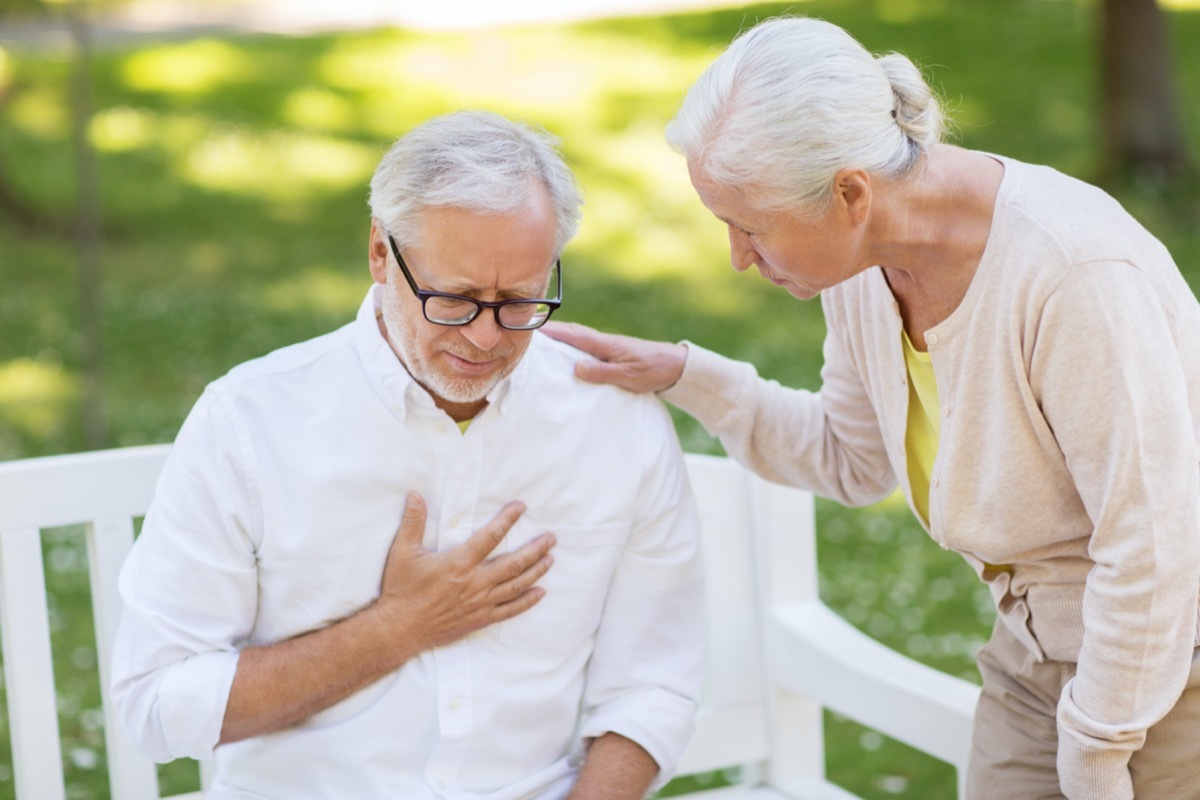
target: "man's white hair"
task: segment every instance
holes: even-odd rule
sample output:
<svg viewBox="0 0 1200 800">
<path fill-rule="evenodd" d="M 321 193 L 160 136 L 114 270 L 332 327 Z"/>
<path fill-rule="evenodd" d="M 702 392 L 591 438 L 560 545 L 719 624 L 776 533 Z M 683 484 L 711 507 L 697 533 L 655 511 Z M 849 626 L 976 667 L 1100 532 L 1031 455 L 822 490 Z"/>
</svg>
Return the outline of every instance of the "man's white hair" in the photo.
<svg viewBox="0 0 1200 800">
<path fill-rule="evenodd" d="M 369 203 L 373 216 L 379 219 L 402 247 L 419 242 L 421 233 L 418 218 L 423 210 L 433 207 L 456 207 L 486 214 L 511 214 L 528 208 L 537 186 L 545 189 L 555 210 L 556 224 L 555 252 L 559 255 L 578 228 L 582 198 L 577 183 L 556 148 L 558 140 L 549 134 L 490 112 L 464 111 L 436 117 L 416 127 L 396 141 L 378 165 L 370 183 Z"/>
</svg>

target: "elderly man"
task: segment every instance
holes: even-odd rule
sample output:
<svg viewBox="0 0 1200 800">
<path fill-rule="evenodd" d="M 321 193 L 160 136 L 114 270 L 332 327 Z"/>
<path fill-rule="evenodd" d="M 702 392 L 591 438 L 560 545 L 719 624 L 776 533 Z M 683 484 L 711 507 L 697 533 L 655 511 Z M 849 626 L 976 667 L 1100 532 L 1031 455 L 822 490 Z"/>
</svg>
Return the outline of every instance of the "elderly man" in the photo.
<svg viewBox="0 0 1200 800">
<path fill-rule="evenodd" d="M 702 626 L 695 512 L 670 418 L 658 401 L 574 381 L 572 366 L 586 355 L 534 332 L 562 302 L 561 252 L 578 223 L 580 199 L 572 175 L 546 136 L 489 113 L 459 113 L 431 120 L 398 140 L 372 177 L 368 260 L 373 282 L 355 321 L 336 331 L 239 366 L 207 388 L 179 433 L 142 532 L 120 577 L 125 610 L 114 657 L 113 693 L 131 738 L 156 761 L 186 756 L 215 760 L 212 799 L 381 800 L 440 798 L 638 798 L 667 781 L 691 731 L 701 678 Z"/>
</svg>

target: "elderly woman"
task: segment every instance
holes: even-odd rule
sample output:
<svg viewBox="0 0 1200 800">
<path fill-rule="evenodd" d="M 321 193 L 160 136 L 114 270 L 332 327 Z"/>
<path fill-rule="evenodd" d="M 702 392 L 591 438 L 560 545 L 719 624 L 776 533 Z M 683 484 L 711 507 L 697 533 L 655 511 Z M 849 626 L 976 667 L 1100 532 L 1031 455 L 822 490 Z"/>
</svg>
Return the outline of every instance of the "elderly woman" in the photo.
<svg viewBox="0 0 1200 800">
<path fill-rule="evenodd" d="M 1192 800 L 1200 796 L 1200 658 L 1197 654 L 1200 550 L 1200 306 L 1164 247 L 1103 192 L 1053 170 L 940 143 L 943 115 L 916 67 L 898 53 L 876 58 L 834 24 L 786 17 L 766 22 L 741 35 L 695 84 L 667 131 L 668 141 L 686 156 L 692 183 L 704 203 L 728 228 L 732 267 L 758 272 L 800 300 L 820 295 L 828 326 L 820 392 L 795 391 L 758 377 L 753 368 L 692 345 L 649 342 L 564 324 L 551 332 L 601 359 L 578 366 L 580 378 L 656 393 L 698 418 L 732 455 L 770 480 L 805 487 L 846 504 L 871 504 L 899 486 L 935 542 L 960 553 L 991 589 L 999 615 L 992 637 L 977 658 L 984 685 L 976 717 L 968 797 L 997 799 Z"/>
</svg>

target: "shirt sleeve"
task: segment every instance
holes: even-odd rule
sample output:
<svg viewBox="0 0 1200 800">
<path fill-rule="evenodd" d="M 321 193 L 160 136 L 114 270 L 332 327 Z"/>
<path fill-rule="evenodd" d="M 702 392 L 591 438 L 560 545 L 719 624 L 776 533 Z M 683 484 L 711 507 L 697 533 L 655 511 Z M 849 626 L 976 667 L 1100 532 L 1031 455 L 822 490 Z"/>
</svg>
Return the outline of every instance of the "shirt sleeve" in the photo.
<svg viewBox="0 0 1200 800">
<path fill-rule="evenodd" d="M 732 457 L 769 481 L 800 487 L 851 506 L 866 505 L 884 498 L 898 483 L 889 461 L 875 409 L 849 349 L 835 329 L 840 313 L 826 304 L 826 316 L 829 326 L 823 349 L 822 386 L 819 392 L 793 389 L 759 377 L 752 365 L 723 357 L 690 343 L 683 376 L 660 396 L 698 419 L 710 434 L 717 436 Z"/>
<path fill-rule="evenodd" d="M 254 545 L 250 536 L 255 516 L 251 484 L 244 454 L 243 440 L 210 387 L 185 421 L 169 456 L 141 532 L 120 574 L 119 583 L 124 609 L 114 648 L 111 695 L 130 739 L 147 756 L 159 762 L 181 757 L 210 758 L 217 745 L 240 648 L 251 629 L 258 603 Z"/>
<path fill-rule="evenodd" d="M 661 769 L 651 789 L 657 790 L 670 779 L 693 731 L 703 676 L 704 644 L 704 615 L 697 512 L 687 480 L 683 457 L 667 409 L 651 398 L 644 398 L 648 412 L 640 437 L 642 476 L 630 536 L 612 579 L 587 674 L 580 737 L 588 740 L 613 731 L 644 747 Z"/>
<path fill-rule="evenodd" d="M 1063 689 L 1058 710 L 1060 783 L 1068 798 L 1133 798 L 1128 759 L 1144 742 L 1147 729 L 1170 711 L 1186 684 L 1197 631 L 1197 593 L 1200 586 L 1200 491 L 1195 429 L 1190 411 L 1184 369 L 1166 312 L 1148 279 L 1131 264 L 1106 262 L 1077 265 L 1047 301 L 1041 317 L 1031 367 L 1031 383 L 1093 525 L 1088 551 L 1095 564 L 1087 580 L 1083 608 L 1084 635 L 1076 675 Z"/>
</svg>

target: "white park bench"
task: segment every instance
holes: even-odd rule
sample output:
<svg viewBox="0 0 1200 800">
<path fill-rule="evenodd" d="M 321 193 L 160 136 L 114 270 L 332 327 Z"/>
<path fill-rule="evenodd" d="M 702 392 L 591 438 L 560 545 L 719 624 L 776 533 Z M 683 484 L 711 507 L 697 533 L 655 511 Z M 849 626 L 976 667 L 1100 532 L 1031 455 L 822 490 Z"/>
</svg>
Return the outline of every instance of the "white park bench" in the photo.
<svg viewBox="0 0 1200 800">
<path fill-rule="evenodd" d="M 696 732 L 681 764 L 680 775 L 718 772 L 741 775 L 737 786 L 696 792 L 698 800 L 793 798 L 797 800 L 848 800 L 854 796 L 824 779 L 823 708 L 827 708 L 955 766 L 958 771 L 960 799 L 977 687 L 922 665 L 882 646 L 842 620 L 818 600 L 813 505 L 810 494 L 764 482 L 728 459 L 689 454 L 687 464 L 701 511 L 709 622 L 706 684 Z M 12 752 L 12 774 L 18 800 L 65 800 L 65 793 L 41 541 L 43 529 L 85 524 L 101 686 L 106 688 L 111 646 L 121 608 L 115 578 L 134 537 L 134 520 L 144 514 L 168 448 L 162 445 L 0 463 L 0 628 Z M 115 722 L 106 698 L 103 711 L 112 800 L 158 800 L 157 767 L 134 751 Z M 199 793 L 175 797 L 198 800 Z"/>
</svg>

